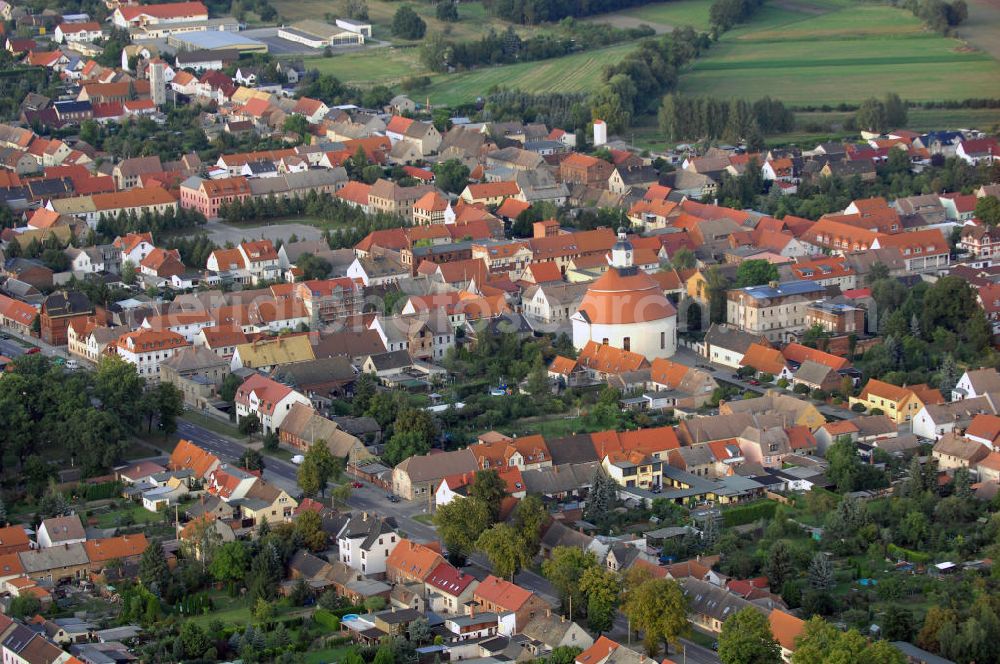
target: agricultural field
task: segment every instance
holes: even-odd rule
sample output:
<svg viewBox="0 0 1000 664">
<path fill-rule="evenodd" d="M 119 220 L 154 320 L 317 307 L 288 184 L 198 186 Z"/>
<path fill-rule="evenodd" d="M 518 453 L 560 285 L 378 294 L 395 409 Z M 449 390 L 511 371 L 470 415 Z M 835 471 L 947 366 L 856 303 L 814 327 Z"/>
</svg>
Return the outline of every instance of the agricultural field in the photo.
<svg viewBox="0 0 1000 664">
<path fill-rule="evenodd" d="M 579 92 L 591 90 L 599 79 L 602 67 L 619 61 L 633 49 L 633 45 L 625 44 L 548 60 L 491 67 L 453 74 L 431 74 L 420 64 L 417 49 L 382 48 L 325 58 L 309 60 L 307 65 L 335 76 L 347 83 L 363 86 L 380 84 L 392 86 L 413 75 L 426 74 L 431 76 L 432 83 L 429 88 L 412 93 L 413 98 L 420 101 L 428 99 L 435 105 L 452 105 L 473 101 L 495 87 L 517 88 L 530 92 Z"/>
<path fill-rule="evenodd" d="M 699 30 L 709 30 L 709 9 L 713 0 L 677 0 L 675 1 L 651 4 L 633 8 L 612 14 L 589 17 L 588 22 L 606 23 L 623 28 L 630 28 L 645 24 L 657 30 L 658 33 L 669 32 L 678 27 L 689 25 Z"/>
<path fill-rule="evenodd" d="M 483 96 L 493 87 L 518 88 L 527 92 L 586 92 L 595 88 L 603 66 L 621 61 L 633 48 L 632 44 L 611 47 L 542 61 L 492 67 L 449 75 L 439 75 L 432 78 L 432 84 L 428 90 L 415 93 L 414 97 L 418 99 L 429 97 L 432 103 L 450 105 L 474 100 L 479 96 Z"/>
<path fill-rule="evenodd" d="M 1000 96 L 1000 63 L 989 54 L 959 41 L 925 31 L 923 24 L 908 12 L 887 6 L 847 4 L 842 0 L 816 0 L 808 4 L 785 2 L 764 6 L 751 23 L 728 32 L 713 49 L 681 76 L 681 93 L 750 98 L 771 95 L 793 105 L 818 105 L 857 102 L 892 91 L 907 99 L 918 101 Z"/>
</svg>

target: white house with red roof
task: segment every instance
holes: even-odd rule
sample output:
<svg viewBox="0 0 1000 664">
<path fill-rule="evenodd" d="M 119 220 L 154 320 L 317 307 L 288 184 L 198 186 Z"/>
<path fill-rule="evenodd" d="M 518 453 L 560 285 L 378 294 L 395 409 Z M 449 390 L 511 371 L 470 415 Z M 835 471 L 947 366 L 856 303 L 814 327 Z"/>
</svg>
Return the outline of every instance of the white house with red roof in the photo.
<svg viewBox="0 0 1000 664">
<path fill-rule="evenodd" d="M 156 382 L 159 380 L 161 363 L 174 355 L 181 349 L 191 345 L 183 336 L 169 330 L 157 331 L 146 329 L 140 329 L 122 335 L 109 349 L 121 358 L 136 367 L 138 374 L 148 381 Z"/>
<path fill-rule="evenodd" d="M 96 22 L 70 22 L 58 25 L 54 33 L 54 38 L 56 42 L 61 43 L 84 42 L 91 42 L 101 38 L 103 35 L 100 24 Z"/>
<path fill-rule="evenodd" d="M 307 397 L 287 386 L 258 374 L 253 374 L 237 390 L 235 398 L 237 422 L 255 413 L 260 420 L 262 433 L 278 433 L 282 423 L 294 404 L 299 403 L 311 407 L 311 402 Z"/>
<path fill-rule="evenodd" d="M 329 113 L 330 109 L 325 103 L 319 100 L 307 97 L 301 97 L 296 102 L 291 111 L 292 113 L 304 116 L 310 123 L 317 124 Z"/>
<path fill-rule="evenodd" d="M 173 2 L 169 3 L 146 5 L 121 5 L 115 11 L 112 18 L 115 25 L 121 28 L 131 28 L 168 23 L 203 21 L 208 21 L 208 8 L 201 2 Z"/>
<path fill-rule="evenodd" d="M 120 236 L 115 239 L 112 246 L 119 251 L 121 256 L 120 263 L 123 265 L 127 261 L 137 268 L 143 259 L 151 253 L 156 248 L 153 242 L 152 233 L 146 232 L 144 233 L 129 233 L 124 236 Z"/>
<path fill-rule="evenodd" d="M 996 138 L 989 137 L 971 140 L 964 140 L 960 142 L 956 150 L 956 156 L 971 165 L 977 165 L 981 163 L 991 164 L 1000 161 L 1000 146 Z"/>
<path fill-rule="evenodd" d="M 447 562 L 443 562 L 434 569 L 424 582 L 425 590 L 430 600 L 430 607 L 432 611 L 458 615 L 463 609 L 465 604 L 472 600 L 473 593 L 479 583 L 473 576 L 462 572 Z"/>
<path fill-rule="evenodd" d="M 207 479 L 206 489 L 211 494 L 217 496 L 223 501 L 228 502 L 244 498 L 252 487 L 259 479 L 256 475 L 242 469 L 223 463 L 210 472 Z"/>
<path fill-rule="evenodd" d="M 255 241 L 241 243 L 237 248 L 251 277 L 251 282 L 255 284 L 262 280 L 272 280 L 280 278 L 281 270 L 279 256 L 271 240 L 264 239 Z"/>
</svg>

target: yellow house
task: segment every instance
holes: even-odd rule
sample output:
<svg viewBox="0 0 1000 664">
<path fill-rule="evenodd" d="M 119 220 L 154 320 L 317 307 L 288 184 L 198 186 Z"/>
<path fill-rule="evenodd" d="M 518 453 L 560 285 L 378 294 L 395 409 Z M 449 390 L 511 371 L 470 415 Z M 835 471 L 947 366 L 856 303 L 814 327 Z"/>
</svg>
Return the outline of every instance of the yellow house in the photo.
<svg viewBox="0 0 1000 664">
<path fill-rule="evenodd" d="M 282 489 L 262 481 L 256 481 L 244 498 L 239 501 L 244 518 L 251 519 L 256 524 L 266 521 L 270 523 L 279 523 L 290 520 L 299 503 Z"/>
<path fill-rule="evenodd" d="M 924 384 L 902 387 L 874 379 L 870 379 L 857 397 L 852 397 L 848 400 L 850 405 L 861 404 L 870 411 L 876 409 L 880 410 L 895 423 L 899 424 L 911 421 L 925 405 L 943 403 L 944 399 L 939 391 Z"/>
<path fill-rule="evenodd" d="M 602 465 L 609 476 L 622 486 L 649 489 L 662 485 L 662 461 L 648 456 L 637 451 L 620 452 L 616 451 L 608 454 L 603 460 Z"/>
</svg>

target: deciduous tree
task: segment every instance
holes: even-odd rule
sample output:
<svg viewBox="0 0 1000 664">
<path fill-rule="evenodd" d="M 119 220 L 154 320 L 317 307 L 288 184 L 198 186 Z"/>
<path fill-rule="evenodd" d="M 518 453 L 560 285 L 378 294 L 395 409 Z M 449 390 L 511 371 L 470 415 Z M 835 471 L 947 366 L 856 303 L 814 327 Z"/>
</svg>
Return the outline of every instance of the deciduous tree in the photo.
<svg viewBox="0 0 1000 664">
<path fill-rule="evenodd" d="M 643 632 L 644 647 L 650 656 L 654 656 L 659 652 L 661 643 L 677 645 L 679 638 L 687 634 L 690 629 L 687 619 L 687 599 L 676 582 L 669 579 L 650 579 L 628 593 L 622 608 L 624 613 L 628 616 L 634 629 Z"/>
<path fill-rule="evenodd" d="M 754 607 L 747 607 L 729 616 L 723 624 L 718 640 L 718 655 L 723 664 L 778 664 L 782 661 L 780 646 L 773 636 L 767 615 Z"/>
</svg>

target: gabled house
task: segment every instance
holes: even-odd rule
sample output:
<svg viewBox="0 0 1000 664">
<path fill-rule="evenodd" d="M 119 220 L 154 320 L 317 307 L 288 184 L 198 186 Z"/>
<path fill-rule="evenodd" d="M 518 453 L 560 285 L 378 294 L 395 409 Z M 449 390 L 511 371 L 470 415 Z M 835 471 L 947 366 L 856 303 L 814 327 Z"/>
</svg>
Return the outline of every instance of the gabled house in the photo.
<svg viewBox="0 0 1000 664">
<path fill-rule="evenodd" d="M 261 430 L 264 434 L 279 433 L 282 422 L 295 402 L 310 406 L 311 402 L 307 397 L 288 387 L 255 373 L 240 385 L 235 396 L 237 422 L 253 414 L 257 415 L 261 424 Z"/>
<path fill-rule="evenodd" d="M 387 581 L 394 583 L 417 582 L 422 584 L 444 561 L 439 551 L 408 539 L 401 539 L 385 561 Z"/>
<path fill-rule="evenodd" d="M 337 535 L 337 541 L 340 561 L 367 576 L 383 576 L 386 572 L 388 559 L 397 545 L 403 539 L 397 530 L 395 520 L 364 512 L 352 516 Z"/>
<path fill-rule="evenodd" d="M 478 603 L 479 610 L 500 614 L 507 613 L 513 613 L 515 622 L 514 633 L 520 633 L 526 625 L 537 617 L 542 616 L 552 609 L 551 605 L 534 593 L 515 584 L 492 575 L 488 575 L 478 586 L 473 593 L 473 600 Z"/>
<path fill-rule="evenodd" d="M 898 424 L 911 421 L 925 405 L 942 403 L 944 399 L 938 390 L 930 388 L 926 385 L 917 385 L 906 387 L 900 387 L 874 379 L 870 379 L 858 396 L 849 398 L 849 405 L 860 404 L 870 411 L 878 410 Z"/>
</svg>

